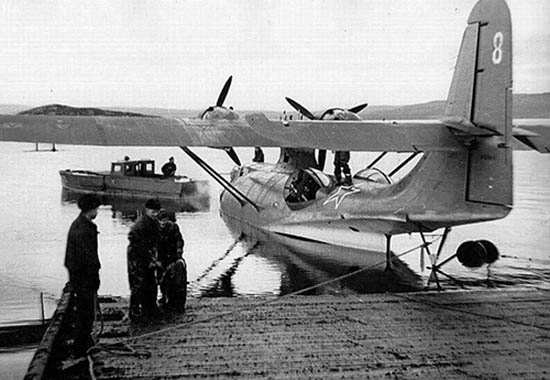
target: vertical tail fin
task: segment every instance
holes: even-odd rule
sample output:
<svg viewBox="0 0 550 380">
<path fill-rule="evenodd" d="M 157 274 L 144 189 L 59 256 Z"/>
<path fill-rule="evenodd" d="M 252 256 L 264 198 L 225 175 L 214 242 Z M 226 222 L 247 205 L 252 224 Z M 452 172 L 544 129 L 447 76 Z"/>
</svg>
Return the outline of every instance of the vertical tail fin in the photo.
<svg viewBox="0 0 550 380">
<path fill-rule="evenodd" d="M 471 12 L 462 42 L 445 110 L 445 120 L 458 120 L 464 124 L 479 130 L 470 150 L 468 165 L 467 192 L 467 201 L 495 204 L 511 205 L 513 201 L 512 180 L 512 151 L 511 147 L 512 129 L 511 113 L 512 107 L 512 36 L 510 12 L 504 0 L 479 0 Z"/>
</svg>

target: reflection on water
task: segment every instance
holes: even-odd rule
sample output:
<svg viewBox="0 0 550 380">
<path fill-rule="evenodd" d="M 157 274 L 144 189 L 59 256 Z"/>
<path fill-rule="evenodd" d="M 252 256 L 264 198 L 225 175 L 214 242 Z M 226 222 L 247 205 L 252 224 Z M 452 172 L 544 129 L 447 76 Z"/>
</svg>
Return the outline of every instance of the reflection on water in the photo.
<svg viewBox="0 0 550 380">
<path fill-rule="evenodd" d="M 348 292 L 365 293 L 393 291 L 409 291 L 422 289 L 422 279 L 403 262 L 395 258 L 393 271 L 387 271 L 367 265 L 357 265 L 313 257 L 296 252 L 270 241 L 260 241 L 240 235 L 223 254 L 214 260 L 192 281 L 190 294 L 207 297 L 229 297 L 242 294 L 236 285 L 236 274 L 246 270 L 243 265 L 246 260 L 254 260 L 261 265 L 259 269 L 278 273 L 269 291 L 259 292 L 276 295 L 283 295 L 311 288 L 321 283 L 328 283 L 301 293 L 311 295 Z M 142 201 L 115 198 L 102 196 L 102 204 L 110 206 L 111 218 L 119 220 L 121 224 L 131 227 L 138 217 L 142 215 L 144 205 Z M 178 204 L 162 201 L 162 207 L 177 214 L 181 223 L 185 223 L 184 219 L 189 217 L 190 213 L 182 213 Z M 78 201 L 80 194 L 62 189 L 62 199 L 64 203 L 74 204 Z M 258 291 L 254 287 L 245 293 L 254 294 Z M 345 256 L 345 252 L 340 252 L 338 256 Z M 335 281 L 329 280 L 342 277 L 342 279 Z"/>
<path fill-rule="evenodd" d="M 112 213 L 112 217 L 121 219 L 127 221 L 135 221 L 142 213 L 145 201 L 144 200 L 115 197 L 108 195 L 101 195 L 99 197 L 101 204 L 111 206 Z M 163 199 L 161 202 L 163 208 L 170 212 L 201 212 L 209 210 L 209 204 L 198 207 L 190 207 L 187 203 L 182 206 L 182 203 L 167 199 Z M 63 188 L 61 194 L 62 203 L 63 202 L 76 204 L 82 194 L 68 190 Z"/>
<path fill-rule="evenodd" d="M 279 273 L 270 294 L 283 295 L 299 292 L 306 295 L 353 293 L 363 293 L 413 291 L 421 289 L 423 285 L 422 278 L 397 258 L 393 258 L 393 268 L 390 272 L 383 269 L 378 265 L 356 266 L 333 260 L 320 259 L 300 252 L 294 252 L 278 244 L 268 241 L 259 241 L 241 236 L 220 258 L 212 263 L 192 284 L 192 293 L 207 297 L 234 296 L 240 294 L 235 287 L 235 277 L 245 260 L 261 259 L 266 261 L 263 266 L 268 267 L 272 273 Z M 233 250 L 238 244 L 242 245 L 240 254 L 232 254 Z"/>
<path fill-rule="evenodd" d="M 84 168 L 101 170 L 125 155 L 150 158 L 161 161 L 174 154 L 181 173 L 200 180 L 208 177 L 180 151 L 171 148 L 60 146 L 58 152 L 30 152 L 27 144 L 3 143 L 0 152 L 0 170 L 3 174 L 3 185 L 0 189 L 0 229 L 3 233 L 3 243 L 0 247 L 0 323 L 40 318 L 40 292 L 45 293 L 47 317 L 51 315 L 67 278 L 63 264 L 67 230 L 79 212 L 73 198 L 63 195 L 59 170 Z M 177 222 L 185 238 L 184 256 L 188 265 L 189 291 L 192 296 L 233 296 L 289 294 L 324 282 L 321 287 L 310 290 L 306 294 L 359 293 L 383 291 L 405 291 L 419 288 L 419 278 L 426 280 L 430 270 L 419 266 L 419 253 L 406 254 L 394 272 L 372 269 L 369 264 L 337 262 L 312 256 L 304 252 L 292 252 L 271 242 L 238 239 L 219 216 L 219 185 L 210 182 L 211 209 L 203 212 L 176 212 Z M 466 269 L 453 260 L 442 269 L 470 286 L 508 286 L 513 285 L 548 286 L 550 275 L 550 191 L 550 156 L 531 152 L 520 152 L 514 155 L 515 169 L 515 207 L 505 220 L 453 229 L 444 248 L 444 257 L 451 255 L 463 240 L 487 239 L 494 241 L 503 256 L 493 265 L 475 270 Z M 142 202 L 117 202 L 108 199 L 95 220 L 99 230 L 99 252 L 102 265 L 100 294 L 129 295 L 126 267 L 127 237 L 129 230 L 142 211 Z M 233 164 L 223 151 L 196 148 L 197 152 L 221 173 L 230 173 Z M 398 254 L 421 244 L 417 235 L 392 238 L 392 249 Z M 360 168 L 373 159 L 373 155 L 356 153 L 352 157 L 352 168 Z M 279 151 L 266 149 L 266 161 L 274 161 Z M 365 269 L 358 274 L 332 282 L 324 283 L 359 269 Z M 252 149 L 238 149 L 239 156 L 252 158 Z M 456 287 L 451 281 L 443 279 L 445 288 Z"/>
</svg>

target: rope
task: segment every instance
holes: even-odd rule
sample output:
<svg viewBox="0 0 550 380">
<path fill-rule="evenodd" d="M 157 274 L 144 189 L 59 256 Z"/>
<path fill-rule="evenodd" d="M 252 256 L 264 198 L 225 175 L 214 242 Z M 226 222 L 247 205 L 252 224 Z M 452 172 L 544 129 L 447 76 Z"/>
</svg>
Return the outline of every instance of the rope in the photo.
<svg viewBox="0 0 550 380">
<path fill-rule="evenodd" d="M 97 380 L 97 378 L 95 376 L 95 375 L 93 367 L 94 367 L 94 362 L 92 357 L 91 354 L 87 354 L 86 357 L 88 361 L 88 371 L 90 376 L 92 380 Z"/>
<path fill-rule="evenodd" d="M 170 327 L 122 339 L 119 342 L 107 345 L 103 344 L 90 348 L 88 356 L 90 374 L 93 380 L 96 380 L 93 371 L 93 366 L 92 351 L 100 350 L 119 355 L 130 355 L 150 357 L 152 353 L 147 350 L 137 351 L 127 343 L 160 334 L 170 331 L 207 322 L 242 312 L 256 309 L 263 306 L 278 302 L 281 300 L 304 293 L 329 284 L 351 277 L 385 263 L 386 259 L 370 266 L 358 269 L 349 273 L 340 276 L 287 294 L 276 298 L 266 300 L 262 302 L 235 310 L 210 316 L 203 318 L 178 324 Z M 460 309 L 425 300 L 414 299 L 394 292 L 394 296 L 413 302 L 426 304 L 433 307 L 491 319 L 504 321 L 513 324 L 536 328 L 545 331 L 550 331 L 550 328 L 538 325 L 515 320 L 509 318 Z M 243 236 L 241 235 L 228 249 L 225 254 L 208 268 L 203 273 L 196 281 L 202 279 L 232 251 Z M 440 236 L 427 243 L 426 242 L 393 256 L 392 259 L 401 257 L 420 248 L 426 247 L 432 244 L 441 238 Z M 124 349 L 116 349 L 120 347 Z"/>
<path fill-rule="evenodd" d="M 550 262 L 550 260 L 539 259 L 533 258 L 526 258 L 513 255 L 500 255 L 500 257 L 505 258 L 514 259 L 523 261 L 536 262 L 543 264 L 549 264 Z"/>
<path fill-rule="evenodd" d="M 490 314 L 481 313 L 473 311 L 465 310 L 445 305 L 435 302 L 431 301 L 412 298 L 407 296 L 403 294 L 394 293 L 393 295 L 399 298 L 405 299 L 411 302 L 421 303 L 437 308 L 445 309 L 465 314 L 467 314 L 490 319 L 504 321 L 513 324 L 520 325 L 528 327 L 534 327 L 546 331 L 550 331 L 550 327 L 547 327 L 530 323 L 515 320 L 505 317 L 497 316 Z"/>
<path fill-rule="evenodd" d="M 178 329 L 184 327 L 192 326 L 201 323 L 212 321 L 212 320 L 238 313 L 255 309 L 262 306 L 277 302 L 283 299 L 304 293 L 309 291 L 346 278 L 351 277 L 385 263 L 385 260 L 384 260 L 370 266 L 356 270 L 338 277 L 289 293 L 283 296 L 272 299 L 266 300 L 257 304 L 252 305 L 240 309 L 218 314 L 208 317 L 178 324 L 174 326 L 164 328 L 159 330 L 122 339 L 118 343 L 129 342 Z M 394 256 L 392 259 L 401 257 L 420 248 L 431 244 L 437 240 L 436 238 L 430 242 L 421 244 Z"/>
<path fill-rule="evenodd" d="M 223 255 L 219 258 L 213 261 L 211 265 L 203 271 L 203 273 L 192 282 L 197 283 L 198 283 L 210 272 L 232 252 L 235 248 L 239 242 L 243 240 L 244 236 L 242 233 L 229 247 Z"/>
</svg>

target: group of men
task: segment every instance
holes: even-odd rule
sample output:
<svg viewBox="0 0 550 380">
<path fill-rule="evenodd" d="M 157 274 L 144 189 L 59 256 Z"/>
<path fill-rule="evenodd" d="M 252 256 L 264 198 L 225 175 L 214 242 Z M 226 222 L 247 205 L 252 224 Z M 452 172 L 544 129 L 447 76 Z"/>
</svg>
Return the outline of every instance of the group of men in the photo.
<svg viewBox="0 0 550 380">
<path fill-rule="evenodd" d="M 159 307 L 184 312 L 187 293 L 187 275 L 186 264 L 182 257 L 184 244 L 183 237 L 175 220 L 175 215 L 161 208 L 160 202 L 155 199 L 148 199 L 145 204 L 145 211 L 128 233 L 129 243 L 127 252 L 128 275 L 131 294 L 130 298 L 129 317 L 132 321 L 151 318 L 159 313 Z M 76 357 L 85 356 L 87 351 L 94 343 L 91 334 L 98 304 L 97 293 L 100 285 L 99 270 L 101 266 L 98 253 L 98 230 L 94 222 L 101 202 L 95 195 L 87 194 L 80 197 L 77 204 L 81 211 L 70 227 L 67 240 L 65 263 L 69 273 L 69 283 L 74 300 L 75 322 L 73 353 Z M 157 304 L 158 287 L 160 287 L 162 297 Z"/>
<path fill-rule="evenodd" d="M 166 210 L 162 209 L 159 201 L 155 199 L 149 199 L 145 204 L 144 214 L 131 229 L 128 236 L 129 244 L 127 251 L 129 284 L 131 293 L 129 315 L 130 319 L 154 317 L 158 312 L 157 296 L 159 285 L 162 295 L 160 306 L 184 311 L 186 296 L 186 269 L 185 262 L 182 257 L 184 243 L 182 235 L 173 217 Z"/>
</svg>

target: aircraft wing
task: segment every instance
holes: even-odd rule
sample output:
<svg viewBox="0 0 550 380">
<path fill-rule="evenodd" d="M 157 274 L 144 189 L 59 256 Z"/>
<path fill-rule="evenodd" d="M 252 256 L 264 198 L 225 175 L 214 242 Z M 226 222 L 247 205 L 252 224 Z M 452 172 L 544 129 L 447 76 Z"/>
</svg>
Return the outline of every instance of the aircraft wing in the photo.
<svg viewBox="0 0 550 380">
<path fill-rule="evenodd" d="M 129 146 L 208 146 L 212 147 L 249 146 L 278 147 L 278 143 L 262 136 L 253 130 L 245 120 L 218 120 L 214 121 L 195 119 L 151 117 L 76 116 L 36 115 L 0 115 L 0 141 L 33 142 L 84 145 Z"/>
<path fill-rule="evenodd" d="M 73 116 L 39 115 L 0 115 L 0 141 L 35 142 L 83 145 L 129 146 L 177 146 L 246 147 L 250 146 L 312 148 L 333 150 L 414 152 L 419 151 L 454 151 L 463 150 L 464 146 L 449 126 L 439 121 L 290 121 L 269 120 L 263 114 L 246 115 L 246 120 L 208 120 L 177 118 L 147 117 Z M 550 124 L 548 120 L 515 120 L 513 132 L 518 142 L 514 145 L 514 149 L 532 149 L 546 153 L 550 152 Z"/>
<path fill-rule="evenodd" d="M 246 120 L 208 120 L 177 118 L 146 117 L 87 116 L 37 115 L 0 115 L 0 141 L 37 142 L 63 144 L 125 146 L 177 146 L 244 147 L 248 146 L 314 148 L 337 150 L 378 151 L 400 151 L 463 150 L 463 146 L 450 129 L 440 122 L 416 123 L 321 121 L 292 121 L 288 123 L 274 120 L 269 120 L 262 114 L 246 115 Z"/>
<path fill-rule="evenodd" d="M 357 151 L 394 151 L 398 152 L 417 151 L 444 151 L 463 150 L 464 146 L 457 137 L 457 134 L 484 134 L 485 130 L 450 120 L 443 121 L 392 121 L 388 122 L 368 121 L 279 121 L 269 120 L 262 114 L 246 115 L 247 120 L 254 129 L 265 137 L 279 142 L 280 146 Z M 533 149 L 543 153 L 550 153 L 550 119 L 518 119 L 514 121 L 513 135 L 517 140 L 513 141 L 513 150 L 528 150 Z"/>
<path fill-rule="evenodd" d="M 389 122 L 375 121 L 279 121 L 269 120 L 262 114 L 252 114 L 245 117 L 254 130 L 270 140 L 278 141 L 281 146 L 300 148 L 313 148 L 333 150 L 356 151 L 386 151 L 405 152 L 428 151 L 456 151 L 465 149 L 463 145 L 448 126 L 439 121 L 393 121 Z"/>
<path fill-rule="evenodd" d="M 534 149 L 541 153 L 550 153 L 550 120 L 546 119 L 519 119 L 513 121 L 513 136 L 523 144 L 523 146 L 517 149 Z"/>
</svg>

